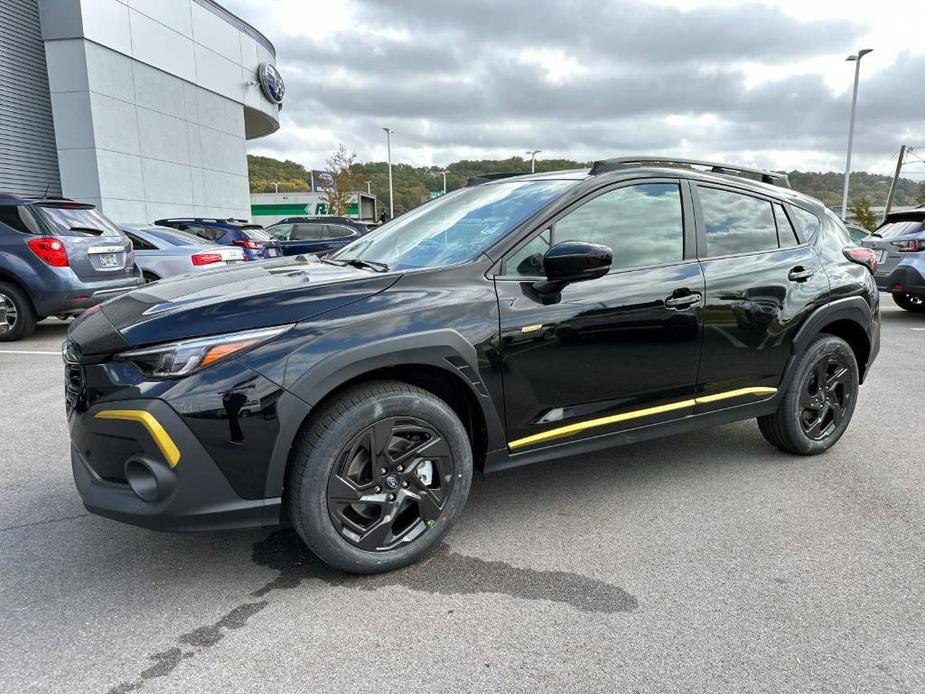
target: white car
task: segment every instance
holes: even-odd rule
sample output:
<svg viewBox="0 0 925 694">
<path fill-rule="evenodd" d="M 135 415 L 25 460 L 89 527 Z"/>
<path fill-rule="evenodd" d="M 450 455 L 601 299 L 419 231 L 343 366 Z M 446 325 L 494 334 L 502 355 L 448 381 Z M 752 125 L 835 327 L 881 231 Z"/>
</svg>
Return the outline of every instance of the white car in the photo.
<svg viewBox="0 0 925 694">
<path fill-rule="evenodd" d="M 121 228 L 131 241 L 135 251 L 135 261 L 142 271 L 146 282 L 153 282 L 163 278 L 187 273 L 200 269 L 209 269 L 246 262 L 244 251 L 238 247 L 215 244 L 187 232 L 163 226 L 121 224 Z"/>
</svg>

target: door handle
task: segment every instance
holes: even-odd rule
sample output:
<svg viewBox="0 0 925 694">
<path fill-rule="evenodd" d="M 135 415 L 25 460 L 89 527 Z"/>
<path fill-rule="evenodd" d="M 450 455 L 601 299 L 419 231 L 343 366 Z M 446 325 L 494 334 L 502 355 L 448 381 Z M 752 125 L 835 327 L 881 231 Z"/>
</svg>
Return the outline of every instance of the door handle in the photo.
<svg viewBox="0 0 925 694">
<path fill-rule="evenodd" d="M 797 282 L 802 282 L 811 278 L 814 273 L 810 270 L 805 269 L 803 266 L 796 266 L 789 271 L 788 278 L 789 280 Z"/>
<path fill-rule="evenodd" d="M 694 305 L 700 303 L 702 296 L 698 293 L 690 293 L 679 296 L 677 292 L 663 301 L 666 307 L 672 309 L 677 309 L 682 310 Z"/>
</svg>

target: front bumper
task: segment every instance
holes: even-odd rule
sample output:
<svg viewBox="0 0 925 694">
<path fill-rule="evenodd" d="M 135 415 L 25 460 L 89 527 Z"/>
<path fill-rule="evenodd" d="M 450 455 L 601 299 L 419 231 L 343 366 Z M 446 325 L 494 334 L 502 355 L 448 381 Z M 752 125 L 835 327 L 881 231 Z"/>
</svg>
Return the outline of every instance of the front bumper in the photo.
<svg viewBox="0 0 925 694">
<path fill-rule="evenodd" d="M 237 495 L 214 461 L 175 411 L 163 400 L 147 399 L 105 403 L 81 412 L 71 410 L 68 420 L 72 443 L 71 454 L 74 478 L 85 507 L 93 513 L 127 523 L 157 530 L 180 531 L 252 528 L 278 525 L 281 499 L 244 499 Z"/>
<path fill-rule="evenodd" d="M 906 293 L 925 297 L 925 279 L 917 268 L 900 263 L 889 275 L 875 275 L 878 291 L 892 293 Z"/>
</svg>

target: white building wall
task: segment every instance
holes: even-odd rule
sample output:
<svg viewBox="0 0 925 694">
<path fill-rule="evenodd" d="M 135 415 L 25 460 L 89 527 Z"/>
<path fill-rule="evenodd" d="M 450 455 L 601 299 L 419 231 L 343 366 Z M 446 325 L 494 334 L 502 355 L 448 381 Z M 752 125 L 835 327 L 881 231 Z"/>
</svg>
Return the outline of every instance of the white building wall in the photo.
<svg viewBox="0 0 925 694">
<path fill-rule="evenodd" d="M 192 0 L 41 0 L 42 23 L 63 195 L 99 205 L 107 215 L 119 222 L 144 222 L 167 216 L 250 216 L 245 139 L 264 134 L 278 127 L 278 108 L 253 85 L 258 63 L 273 60 L 272 55 L 252 38 Z M 260 132 L 245 132 L 245 107 L 261 112 Z"/>
</svg>

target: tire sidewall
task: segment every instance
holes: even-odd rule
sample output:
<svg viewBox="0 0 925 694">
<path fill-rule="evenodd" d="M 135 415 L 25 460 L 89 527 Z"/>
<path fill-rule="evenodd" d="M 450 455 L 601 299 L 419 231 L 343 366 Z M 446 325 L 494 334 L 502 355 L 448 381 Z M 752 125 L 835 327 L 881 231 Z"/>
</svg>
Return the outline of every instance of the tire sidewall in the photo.
<svg viewBox="0 0 925 694">
<path fill-rule="evenodd" d="M 461 511 L 469 492 L 473 468 L 471 448 L 465 429 L 451 409 L 439 399 L 423 391 L 412 394 L 397 392 L 366 400 L 335 420 L 334 424 L 324 430 L 299 464 L 306 466 L 290 512 L 295 526 L 311 549 L 324 560 L 337 568 L 355 573 L 369 573 L 393 570 L 412 563 L 434 548 L 440 541 Z M 414 417 L 426 421 L 444 437 L 454 451 L 455 479 L 452 493 L 439 520 L 421 535 L 406 546 L 382 552 L 370 552 L 354 546 L 341 536 L 330 517 L 327 502 L 328 481 L 343 447 L 367 427 L 377 421 L 394 416 Z M 308 446 L 307 436 L 302 444 Z"/>
<path fill-rule="evenodd" d="M 0 334 L 0 341 L 15 341 L 29 336 L 34 329 L 36 320 L 31 304 L 23 292 L 16 287 L 7 283 L 0 283 L 0 292 L 7 300 L 13 304 L 17 314 L 15 323 L 8 332 Z"/>
<path fill-rule="evenodd" d="M 903 293 L 894 293 L 892 296 L 896 304 L 901 308 L 907 311 L 915 313 L 920 313 L 925 312 L 925 303 L 918 304 L 911 302 L 910 295 Z"/>
<path fill-rule="evenodd" d="M 785 425 L 792 440 L 797 443 L 801 453 L 812 455 L 826 451 L 837 442 L 844 433 L 850 423 L 859 396 L 859 374 L 855 354 L 847 342 L 837 336 L 821 336 L 811 344 L 801 359 L 796 371 L 792 384 L 787 393 L 784 404 L 786 414 Z M 800 424 L 800 395 L 808 385 L 814 368 L 819 359 L 827 354 L 837 355 L 845 360 L 849 373 L 849 384 L 851 395 L 842 421 L 835 431 L 821 441 L 814 440 L 804 433 Z"/>
</svg>

